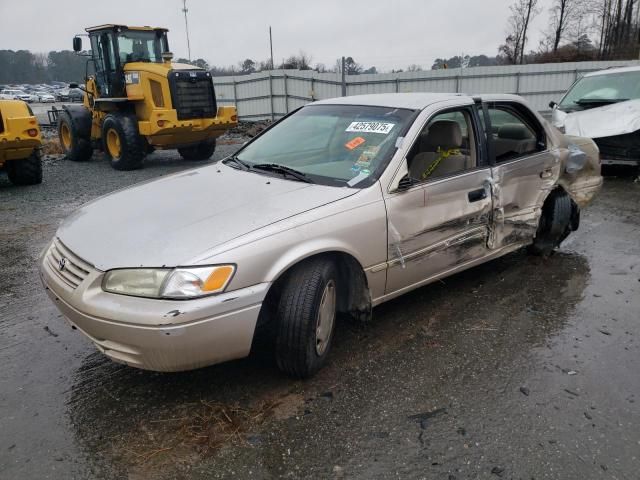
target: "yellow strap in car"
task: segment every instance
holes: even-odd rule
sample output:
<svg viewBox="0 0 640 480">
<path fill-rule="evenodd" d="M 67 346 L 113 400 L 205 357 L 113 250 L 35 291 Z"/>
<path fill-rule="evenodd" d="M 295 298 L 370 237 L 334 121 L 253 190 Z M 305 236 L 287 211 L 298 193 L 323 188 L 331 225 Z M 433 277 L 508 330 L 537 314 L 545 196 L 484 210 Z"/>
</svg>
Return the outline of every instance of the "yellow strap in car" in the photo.
<svg viewBox="0 0 640 480">
<path fill-rule="evenodd" d="M 436 152 L 438 155 L 436 158 L 422 174 L 420 179 L 424 180 L 429 177 L 438 166 L 441 162 L 443 160 L 453 155 L 459 155 L 461 149 L 455 148 L 444 150 L 438 147 Z"/>
</svg>

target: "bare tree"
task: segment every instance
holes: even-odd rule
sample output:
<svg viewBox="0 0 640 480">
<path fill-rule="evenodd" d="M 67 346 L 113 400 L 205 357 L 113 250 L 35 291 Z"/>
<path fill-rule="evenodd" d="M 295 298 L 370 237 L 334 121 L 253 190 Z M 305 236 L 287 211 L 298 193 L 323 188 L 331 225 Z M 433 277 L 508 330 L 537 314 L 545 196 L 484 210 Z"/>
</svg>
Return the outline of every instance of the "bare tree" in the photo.
<svg viewBox="0 0 640 480">
<path fill-rule="evenodd" d="M 554 0 L 550 12 L 550 24 L 553 29 L 553 46 L 552 51 L 556 53 L 562 39 L 568 28 L 569 22 L 573 17 L 576 4 L 576 0 Z"/>
<path fill-rule="evenodd" d="M 640 33 L 638 13 L 638 7 L 640 7 L 640 0 L 601 0 L 597 2 L 596 15 L 601 18 L 600 31 L 600 55 L 602 59 L 612 58 L 633 57 L 637 56 L 640 42 Z"/>
<path fill-rule="evenodd" d="M 538 5 L 538 0 L 517 0 L 510 6 L 511 14 L 508 21 L 508 35 L 505 41 L 505 44 L 501 45 L 500 50 L 511 63 L 523 63 L 528 31 L 532 21 L 540 12 Z"/>
</svg>

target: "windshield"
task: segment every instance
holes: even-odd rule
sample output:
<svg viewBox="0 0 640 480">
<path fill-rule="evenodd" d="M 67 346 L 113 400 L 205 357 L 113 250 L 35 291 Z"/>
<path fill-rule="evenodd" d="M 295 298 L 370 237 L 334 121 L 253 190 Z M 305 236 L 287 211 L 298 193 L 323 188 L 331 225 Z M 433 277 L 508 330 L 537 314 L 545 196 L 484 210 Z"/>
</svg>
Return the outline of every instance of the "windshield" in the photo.
<svg viewBox="0 0 640 480">
<path fill-rule="evenodd" d="M 601 103 L 614 103 L 614 102 L 640 98 L 640 71 L 632 71 L 613 74 L 608 74 L 585 77 L 576 82 L 560 103 L 561 108 L 577 109 L 583 107 L 588 104 Z"/>
<path fill-rule="evenodd" d="M 143 62 L 162 63 L 162 53 L 168 50 L 168 47 L 165 32 L 157 31 L 144 31 L 126 30 L 119 33 L 117 37 L 120 61 L 122 64 L 132 62 Z"/>
<path fill-rule="evenodd" d="M 241 150 L 235 157 L 250 167 L 262 164 L 275 164 L 297 170 L 314 182 L 332 185 L 364 187 L 371 184 L 378 177 L 395 151 L 397 138 L 405 133 L 413 116 L 413 110 L 395 108 L 345 105 L 309 105 L 283 120 Z"/>
</svg>

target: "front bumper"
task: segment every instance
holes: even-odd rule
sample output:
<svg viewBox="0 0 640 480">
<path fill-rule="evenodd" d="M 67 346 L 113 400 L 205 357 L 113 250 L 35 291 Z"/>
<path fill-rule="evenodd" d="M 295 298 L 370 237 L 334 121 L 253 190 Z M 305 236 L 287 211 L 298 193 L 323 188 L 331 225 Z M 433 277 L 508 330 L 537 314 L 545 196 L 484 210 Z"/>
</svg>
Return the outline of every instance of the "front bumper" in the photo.
<svg viewBox="0 0 640 480">
<path fill-rule="evenodd" d="M 611 165 L 632 166 L 640 166 L 640 159 L 621 158 L 601 156 L 601 165 Z"/>
<path fill-rule="evenodd" d="M 247 356 L 250 351 L 254 332 L 261 306 L 269 286 L 265 283 L 215 296 L 182 301 L 148 299 L 105 293 L 101 287 L 103 272 L 93 271 L 75 289 L 62 281 L 48 262 L 40 260 L 41 277 L 47 293 L 71 324 L 87 336 L 100 351 L 116 362 L 143 369 L 167 372 L 189 370 Z"/>
<path fill-rule="evenodd" d="M 199 119 L 183 120 L 178 120 L 177 111 L 172 109 L 164 110 L 156 109 L 151 112 L 149 120 L 145 121 L 138 121 L 139 132 L 146 137 L 150 145 L 162 148 L 173 148 L 216 138 L 237 125 L 237 112 L 235 107 L 218 107 L 216 117 Z"/>
</svg>

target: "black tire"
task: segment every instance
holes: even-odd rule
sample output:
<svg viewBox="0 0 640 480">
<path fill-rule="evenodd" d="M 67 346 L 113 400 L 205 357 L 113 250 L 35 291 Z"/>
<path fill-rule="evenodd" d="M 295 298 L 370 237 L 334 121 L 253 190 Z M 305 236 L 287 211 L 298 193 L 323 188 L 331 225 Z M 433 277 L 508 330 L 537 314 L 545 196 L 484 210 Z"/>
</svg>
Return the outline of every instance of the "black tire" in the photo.
<svg viewBox="0 0 640 480">
<path fill-rule="evenodd" d="M 57 127 L 60 145 L 67 159 L 78 162 L 87 161 L 92 157 L 93 150 L 90 139 L 81 134 L 78 126 L 71 115 L 65 111 L 61 111 L 58 117 Z M 64 130 L 67 128 L 71 139 L 65 139 Z"/>
<path fill-rule="evenodd" d="M 146 153 L 146 149 L 144 139 L 139 135 L 136 116 L 129 114 L 116 113 L 118 114 L 110 114 L 106 116 L 102 126 L 102 133 L 103 149 L 106 156 L 110 161 L 112 167 L 117 170 L 132 170 L 142 168 Z M 109 132 L 114 132 L 119 142 L 119 154 L 109 149 L 108 144 L 108 136 L 112 134 Z"/>
<path fill-rule="evenodd" d="M 535 238 L 533 244 L 529 246 L 529 252 L 535 255 L 542 256 L 547 256 L 551 254 L 569 234 L 571 232 L 572 208 L 571 200 L 567 193 L 562 190 L 554 190 L 548 197 L 543 206 L 541 216 Z"/>
<path fill-rule="evenodd" d="M 276 348 L 276 361 L 280 370 L 295 378 L 307 378 L 313 375 L 324 365 L 332 344 L 337 309 L 334 304 L 333 320 L 321 352 L 318 351 L 319 339 L 317 334 L 318 318 L 323 295 L 333 284 L 334 300 L 337 305 L 337 269 L 333 263 L 322 259 L 317 259 L 301 263 L 290 272 L 279 299 L 277 311 Z"/>
<path fill-rule="evenodd" d="M 36 148 L 30 156 L 26 159 L 9 161 L 6 166 L 8 178 L 15 185 L 29 185 L 40 184 L 42 181 L 42 158 L 40 149 Z"/>
<path fill-rule="evenodd" d="M 179 153 L 183 159 L 191 161 L 199 161 L 208 160 L 214 154 L 216 146 L 216 140 L 215 139 L 202 142 L 194 146 L 181 148 L 177 148 Z"/>
</svg>

